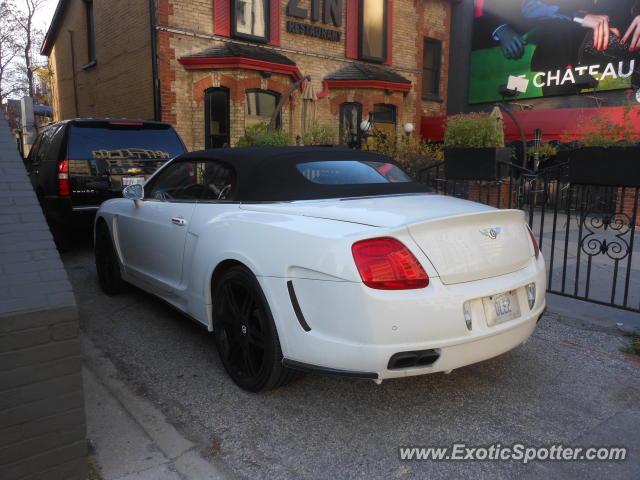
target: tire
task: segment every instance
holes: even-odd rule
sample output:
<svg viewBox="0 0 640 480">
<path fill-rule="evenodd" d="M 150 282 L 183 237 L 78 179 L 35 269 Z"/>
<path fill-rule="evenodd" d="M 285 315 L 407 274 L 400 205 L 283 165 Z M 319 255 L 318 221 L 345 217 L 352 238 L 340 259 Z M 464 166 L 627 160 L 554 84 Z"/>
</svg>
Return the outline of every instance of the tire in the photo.
<svg viewBox="0 0 640 480">
<path fill-rule="evenodd" d="M 99 283 L 102 290 L 108 295 L 114 295 L 120 293 L 123 289 L 124 285 L 124 281 L 122 280 L 119 261 L 114 247 L 108 227 L 102 220 L 96 227 L 95 256 L 95 261 Z"/>
<path fill-rule="evenodd" d="M 283 357 L 276 328 L 268 304 L 255 276 L 244 266 L 234 266 L 222 274 L 213 289 L 213 311 L 215 326 L 215 340 L 222 363 L 229 376 L 242 389 L 252 392 L 266 391 L 283 386 L 298 377 L 299 373 L 282 365 Z"/>
<path fill-rule="evenodd" d="M 71 236 L 69 231 L 69 227 L 56 218 L 56 214 L 45 210 L 44 214 L 55 244 L 59 252 L 65 252 L 70 250 L 72 245 Z"/>
</svg>

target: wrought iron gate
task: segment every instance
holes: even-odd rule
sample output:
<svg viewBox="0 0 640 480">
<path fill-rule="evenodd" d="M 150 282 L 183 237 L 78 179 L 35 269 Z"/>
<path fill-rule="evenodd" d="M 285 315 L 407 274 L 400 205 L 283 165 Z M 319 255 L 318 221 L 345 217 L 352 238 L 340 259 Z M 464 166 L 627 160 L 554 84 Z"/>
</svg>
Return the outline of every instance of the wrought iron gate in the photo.
<svg viewBox="0 0 640 480">
<path fill-rule="evenodd" d="M 576 185 L 568 181 L 568 164 L 557 165 L 533 174 L 512 165 L 510 176 L 496 182 L 446 179 L 442 162 L 421 171 L 421 180 L 434 188 L 437 192 L 484 203 L 499 208 L 519 208 L 527 213 L 529 223 L 537 238 L 547 264 L 548 274 L 548 292 L 640 313 L 640 239 L 635 239 L 640 233 L 640 188 L 618 186 Z"/>
</svg>

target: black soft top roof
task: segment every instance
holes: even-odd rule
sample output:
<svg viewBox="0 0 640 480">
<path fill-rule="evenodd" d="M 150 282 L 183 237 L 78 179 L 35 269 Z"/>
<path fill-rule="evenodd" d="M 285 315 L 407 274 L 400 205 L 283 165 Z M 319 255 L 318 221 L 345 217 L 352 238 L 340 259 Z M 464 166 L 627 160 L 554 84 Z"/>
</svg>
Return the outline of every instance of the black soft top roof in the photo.
<svg viewBox="0 0 640 480">
<path fill-rule="evenodd" d="M 333 147 L 248 147 L 244 148 L 229 148 L 190 152 L 177 157 L 174 161 L 202 159 L 218 160 L 233 167 L 237 176 L 237 186 L 234 196 L 235 201 L 285 201 L 336 198 L 409 193 L 422 193 L 431 191 L 427 186 L 416 181 L 400 183 L 382 183 L 338 185 L 313 183 L 305 178 L 295 166 L 301 163 L 323 161 L 375 161 L 391 163 L 401 168 L 394 160 L 389 157 L 365 151 Z"/>
</svg>

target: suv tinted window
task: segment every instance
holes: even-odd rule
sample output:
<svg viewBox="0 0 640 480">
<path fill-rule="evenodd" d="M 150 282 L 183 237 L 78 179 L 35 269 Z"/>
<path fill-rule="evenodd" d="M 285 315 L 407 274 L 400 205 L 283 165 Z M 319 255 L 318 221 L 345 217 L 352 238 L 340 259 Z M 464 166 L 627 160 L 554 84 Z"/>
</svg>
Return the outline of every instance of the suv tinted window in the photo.
<svg viewBox="0 0 640 480">
<path fill-rule="evenodd" d="M 56 125 L 52 127 L 50 143 L 49 148 L 46 154 L 48 160 L 57 161 L 62 160 L 64 153 L 62 152 L 63 148 L 64 134 L 65 130 L 64 126 L 60 125 Z"/>
<path fill-rule="evenodd" d="M 51 141 L 52 134 L 54 130 L 55 126 L 51 126 L 53 127 L 48 127 L 40 133 L 40 139 L 34 160 L 35 164 L 39 164 L 45 161 L 50 160 L 47 155 Z"/>
<path fill-rule="evenodd" d="M 100 124 L 76 124 L 71 126 L 69 134 L 68 149 L 68 159 L 117 159 L 128 158 L 151 159 L 169 159 L 185 152 L 184 146 L 173 129 L 164 127 L 148 126 L 110 125 L 105 122 Z"/>
</svg>

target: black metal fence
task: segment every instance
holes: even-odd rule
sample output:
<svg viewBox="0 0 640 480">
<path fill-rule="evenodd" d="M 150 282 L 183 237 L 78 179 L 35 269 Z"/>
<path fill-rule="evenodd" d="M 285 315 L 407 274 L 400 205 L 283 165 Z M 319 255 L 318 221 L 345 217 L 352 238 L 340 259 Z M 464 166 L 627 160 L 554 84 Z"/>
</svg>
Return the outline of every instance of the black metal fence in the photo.
<svg viewBox="0 0 640 480">
<path fill-rule="evenodd" d="M 555 165 L 534 174 L 514 165 L 510 167 L 510 176 L 497 181 L 461 180 L 446 179 L 444 175 L 444 164 L 440 163 L 422 171 L 420 179 L 440 193 L 484 203 L 499 208 L 515 208 L 525 210 L 529 223 L 537 238 L 546 261 L 548 270 L 548 292 L 640 313 L 640 239 L 635 239 L 640 233 L 640 188 L 616 186 L 580 185 L 570 183 L 568 164 Z"/>
</svg>

